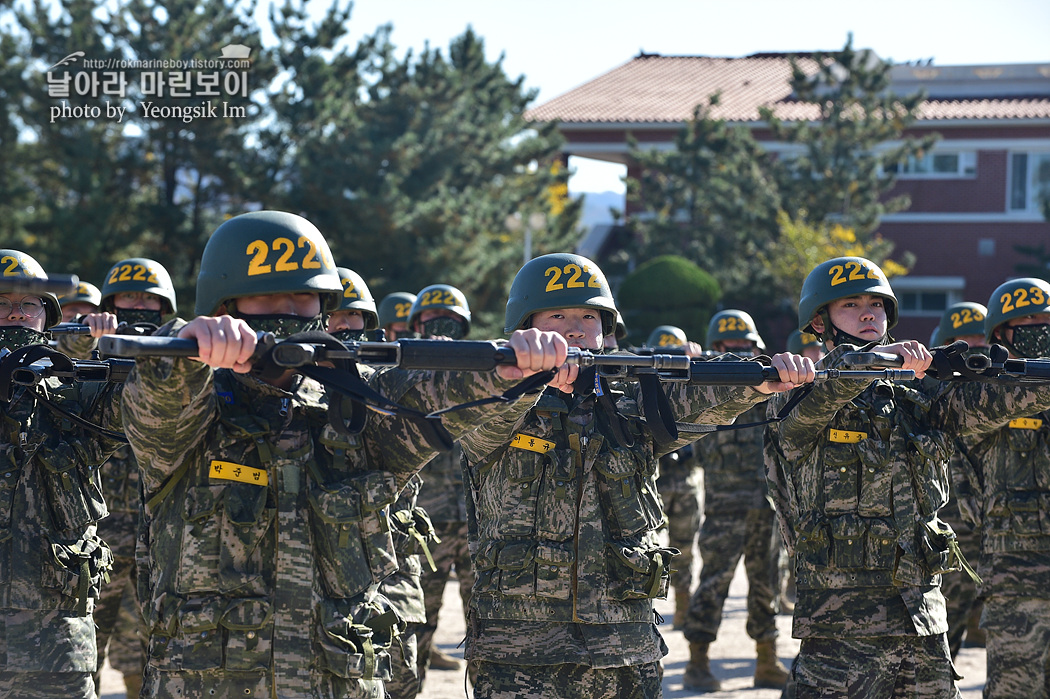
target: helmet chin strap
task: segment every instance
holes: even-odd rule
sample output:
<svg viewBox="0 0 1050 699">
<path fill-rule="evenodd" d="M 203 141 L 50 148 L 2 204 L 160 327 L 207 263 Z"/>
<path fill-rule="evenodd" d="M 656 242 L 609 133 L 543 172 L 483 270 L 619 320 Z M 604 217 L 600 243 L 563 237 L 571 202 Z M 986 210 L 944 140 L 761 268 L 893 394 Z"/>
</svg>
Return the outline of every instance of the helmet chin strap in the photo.
<svg viewBox="0 0 1050 699">
<path fill-rule="evenodd" d="M 827 310 L 823 310 L 818 313 L 824 323 L 825 331 L 819 334 L 818 338 L 823 342 L 829 339 L 837 346 L 845 344 L 850 344 L 860 347 L 872 344 L 871 341 L 849 334 L 834 325 Z M 874 343 L 879 345 L 886 344 L 890 339 L 888 333 Z M 828 328 L 831 332 L 829 337 Z"/>
</svg>

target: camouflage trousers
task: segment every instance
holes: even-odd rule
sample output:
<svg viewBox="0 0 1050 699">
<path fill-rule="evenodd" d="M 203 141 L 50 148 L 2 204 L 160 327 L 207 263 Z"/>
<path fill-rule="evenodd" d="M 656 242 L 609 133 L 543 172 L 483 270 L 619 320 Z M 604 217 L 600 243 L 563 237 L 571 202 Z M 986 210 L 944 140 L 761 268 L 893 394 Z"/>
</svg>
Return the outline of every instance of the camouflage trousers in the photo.
<svg viewBox="0 0 1050 699">
<path fill-rule="evenodd" d="M 984 695 L 986 699 L 1005 697 L 1024 697 L 1028 699 L 1046 699 L 1050 694 L 1050 604 L 1049 599 L 992 595 L 986 598 L 980 626 L 986 631 L 987 673 Z"/>
<path fill-rule="evenodd" d="M 96 694 L 91 674 L 86 672 L 20 672 L 0 671 L 0 697 L 15 699 L 95 699 Z"/>
<path fill-rule="evenodd" d="M 673 568 L 670 577 L 670 585 L 675 589 L 691 590 L 697 536 L 701 523 L 701 509 L 702 491 L 690 490 L 680 490 L 675 492 L 661 493 L 662 501 L 668 524 L 669 547 L 680 549 L 681 553 L 675 556 L 672 562 Z"/>
<path fill-rule="evenodd" d="M 441 540 L 440 544 L 431 544 L 431 551 L 438 571 L 431 571 L 427 562 L 423 560 L 423 571 L 421 582 L 424 593 L 427 623 L 419 626 L 417 634 L 417 662 L 420 690 L 423 686 L 430 657 L 430 652 L 436 630 L 446 584 L 454 566 L 459 583 L 464 619 L 469 608 L 470 592 L 475 580 L 469 554 L 467 526 L 465 522 L 436 522 L 433 527 Z"/>
<path fill-rule="evenodd" d="M 392 677 L 385 682 L 386 695 L 388 699 L 412 699 L 417 696 L 420 688 L 417 665 L 417 636 L 418 624 L 409 624 L 408 629 L 391 645 L 390 654 Z"/>
<path fill-rule="evenodd" d="M 96 691 L 99 685 L 101 670 L 107 656 L 112 667 L 123 675 L 141 675 L 144 669 L 148 635 L 138 599 L 136 583 L 136 567 L 134 558 L 116 557 L 110 573 L 110 581 L 103 586 L 93 614 L 96 627 L 96 641 L 98 656 L 98 668 L 95 673 Z"/>
<path fill-rule="evenodd" d="M 947 635 L 950 650 L 953 658 L 958 654 L 971 612 L 977 603 L 977 588 L 973 580 L 964 572 L 943 574 L 941 589 L 946 601 L 949 629 Z M 966 531 L 968 527 L 953 525 L 957 532 L 957 539 L 966 560 L 975 566 L 980 557 L 981 537 L 980 532 Z"/>
<path fill-rule="evenodd" d="M 954 683 L 959 677 L 952 665 L 945 633 L 933 636 L 906 636 L 827 638 L 804 638 L 781 699 L 957 699 L 960 695 Z"/>
<path fill-rule="evenodd" d="M 778 554 L 773 548 L 774 510 L 762 508 L 748 510 L 742 518 L 738 512 L 708 514 L 700 533 L 699 546 L 702 561 L 699 584 L 691 598 L 683 630 L 685 636 L 690 642 L 709 643 L 715 641 L 722 618 L 723 607 L 741 555 L 743 555 L 749 584 L 747 603 L 748 615 L 746 630 L 749 636 L 757 641 L 773 640 L 777 637 L 775 599 L 778 588 L 777 577 Z"/>
<path fill-rule="evenodd" d="M 288 696 L 309 697 L 316 699 L 385 699 L 383 680 L 346 679 L 329 674 L 312 680 L 309 694 L 287 688 L 274 688 L 275 681 L 271 671 L 237 671 L 225 670 L 203 671 L 158 671 L 155 666 L 147 664 L 141 696 L 151 699 L 209 699 L 243 697 L 251 699 L 277 699 Z M 309 660 L 305 658 L 303 668 L 308 668 Z"/>
<path fill-rule="evenodd" d="M 473 699 L 657 699 L 662 696 L 659 662 L 610 668 L 595 668 L 571 664 L 536 666 L 513 665 L 480 661 Z"/>
</svg>

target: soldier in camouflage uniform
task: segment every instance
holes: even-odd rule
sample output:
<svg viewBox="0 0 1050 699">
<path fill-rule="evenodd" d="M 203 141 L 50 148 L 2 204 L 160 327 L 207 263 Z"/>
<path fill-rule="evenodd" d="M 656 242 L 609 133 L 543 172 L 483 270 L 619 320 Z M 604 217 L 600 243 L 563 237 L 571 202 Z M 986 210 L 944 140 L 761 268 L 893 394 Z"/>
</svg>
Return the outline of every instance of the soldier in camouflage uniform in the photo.
<svg viewBox="0 0 1050 699">
<path fill-rule="evenodd" d="M 95 285 L 81 281 L 75 290 L 69 293 L 58 297 L 62 308 L 62 322 L 72 322 L 77 318 L 97 311 L 101 301 L 101 292 Z"/>
<path fill-rule="evenodd" d="M 976 472 L 966 445 L 962 440 L 956 440 L 956 448 L 950 458 L 950 471 L 952 475 L 951 493 L 947 504 L 937 515 L 949 524 L 955 532 L 961 551 L 967 560 L 975 562 L 979 559 L 981 537 L 974 512 L 973 492 L 966 474 Z M 942 578 L 942 593 L 946 600 L 949 629 L 947 633 L 949 648 L 954 659 L 961 647 L 965 633 L 968 645 L 984 645 L 983 633 L 970 622 L 976 612 L 978 618 L 982 604 L 977 600 L 977 586 L 968 575 L 947 575 Z M 987 310 L 983 305 L 971 302 L 961 302 L 948 307 L 943 314 L 933 339 L 934 345 L 947 345 L 959 340 L 966 341 L 972 351 L 987 354 L 989 346 L 984 335 Z M 963 512 L 971 513 L 964 517 Z"/>
<path fill-rule="evenodd" d="M 416 298 L 414 294 L 403 292 L 394 292 L 383 298 L 377 309 L 380 327 L 384 330 L 386 341 L 392 341 L 406 337 L 411 337 L 412 333 L 408 325 L 408 317 Z"/>
<path fill-rule="evenodd" d="M 432 529 L 425 512 L 415 506 L 422 480 L 417 475 L 412 478 L 391 507 L 390 524 L 398 566 L 397 570 L 381 582 L 380 591 L 389 601 L 401 619 L 409 626 L 390 647 L 391 678 L 385 682 L 386 696 L 390 699 L 410 699 L 417 695 L 419 687 L 417 667 L 417 628 L 426 621 L 419 555 L 415 552 L 418 546 L 428 547 L 433 538 Z M 327 331 L 341 341 L 367 341 L 369 332 L 380 326 L 375 302 L 363 278 L 352 269 L 337 267 L 343 290 L 338 308 L 327 315 Z"/>
<path fill-rule="evenodd" d="M 970 437 L 983 425 L 998 425 L 1050 404 L 1050 388 L 1024 389 L 979 383 L 942 384 L 916 381 L 898 384 L 881 381 L 842 380 L 820 384 L 780 422 L 770 427 L 772 445 L 785 478 L 786 501 L 778 507 L 794 534 L 798 593 L 792 633 L 802 641 L 785 697 L 958 697 L 946 636 L 947 620 L 940 576 L 962 563 L 952 529 L 936 516 L 949 497 L 947 463 L 955 437 Z M 804 282 L 800 304 L 800 329 L 820 335 L 830 352 L 820 364 L 830 369 L 843 366 L 843 353 L 885 342 L 897 318 L 897 301 L 884 273 L 870 260 L 848 256 L 817 265 Z M 899 355 L 904 369 L 914 369 L 920 380 L 933 359 L 923 344 L 913 340 L 878 346 L 880 352 Z M 779 408 L 779 399 L 770 406 L 770 414 Z"/>
<path fill-rule="evenodd" d="M 120 428 L 118 390 L 110 385 L 94 383 L 64 384 L 48 378 L 33 391 L 19 386 L 0 398 L 0 454 L 4 463 L 0 470 L 0 696 L 26 698 L 91 699 L 96 695 L 91 677 L 97 662 L 95 630 L 91 615 L 101 584 L 113 560 L 110 550 L 97 534 L 97 522 L 108 514 L 101 493 L 99 467 L 120 442 L 63 417 L 61 410 L 111 430 Z M 13 282 L 46 277 L 36 260 L 18 250 L 0 250 L 0 354 L 49 342 L 45 329 L 58 323 L 62 315 L 56 295 L 28 293 L 15 289 Z M 36 394 L 45 395 L 53 403 L 47 406 Z"/>
<path fill-rule="evenodd" d="M 94 674 L 96 693 L 99 689 L 103 665 L 108 657 L 111 666 L 123 675 L 128 699 L 137 699 L 141 689 L 147 639 L 148 635 L 137 594 L 136 547 L 140 524 L 141 498 L 138 466 L 129 446 L 122 446 L 102 467 L 103 493 L 111 515 L 99 526 L 99 533 L 113 550 L 114 562 L 109 581 L 103 588 L 94 613 L 98 651 L 98 664 Z M 99 337 L 125 331 L 148 333 L 156 330 L 165 318 L 173 315 L 176 307 L 176 295 L 169 273 L 159 262 L 145 258 L 132 258 L 118 261 L 108 272 L 100 294 L 98 311 L 81 316 L 80 322 L 92 328 L 91 336 L 62 336 L 58 346 L 70 356 L 87 359 L 95 348 Z"/>
<path fill-rule="evenodd" d="M 458 582 L 463 614 L 469 609 L 470 592 L 474 579 L 468 548 L 466 510 L 461 461 L 462 449 L 457 442 L 449 452 L 437 455 L 421 472 L 423 483 L 417 503 L 427 512 L 434 526 L 436 539 L 432 552 L 436 570 L 423 570 L 422 580 L 426 609 L 426 622 L 419 630 L 418 672 L 420 689 L 424 686 L 427 669 L 461 670 L 464 664 L 433 644 L 446 584 L 454 567 Z M 446 337 L 452 339 L 462 339 L 469 335 L 471 316 L 466 296 L 459 289 L 445 284 L 435 284 L 420 290 L 409 312 L 408 327 L 421 338 Z"/>
<path fill-rule="evenodd" d="M 680 551 L 673 560 L 669 581 L 675 596 L 674 629 L 683 628 L 691 596 L 695 543 L 701 522 L 703 507 L 703 470 L 695 456 L 695 445 L 691 444 L 660 457 L 657 486 L 667 520 L 669 546 Z M 663 325 L 653 329 L 644 346 L 657 352 L 668 349 L 685 352 L 691 356 L 701 356 L 702 350 L 699 344 L 689 342 L 685 332 L 680 327 Z"/>
<path fill-rule="evenodd" d="M 574 365 L 562 369 L 528 415 L 492 419 L 462 439 L 470 488 L 471 548 L 477 579 L 472 596 L 466 655 L 478 668 L 475 699 L 660 697 L 661 685 L 658 661 L 667 651 L 654 621 L 653 598 L 666 595 L 671 558 L 677 551 L 659 545 L 657 531 L 664 519 L 655 484 L 658 456 L 686 444 L 686 438 L 657 447 L 652 432 L 641 419 L 640 389 L 634 384 L 614 384 Z M 532 259 L 515 276 L 507 306 L 505 331 L 528 327 L 558 332 L 574 346 L 596 351 L 614 327 L 615 307 L 608 284 L 594 262 L 573 254 L 551 254 Z M 725 423 L 766 397 L 763 393 L 792 386 L 780 382 L 753 388 L 674 385 L 666 390 L 676 417 L 681 421 Z M 812 364 L 792 355 L 778 355 L 773 361 L 783 379 L 794 382 L 812 379 Z"/>
<path fill-rule="evenodd" d="M 249 375 L 258 330 L 284 336 L 322 328 L 321 310 L 335 310 L 342 288 L 326 241 L 311 223 L 293 214 L 265 211 L 234 216 L 215 231 L 205 248 L 197 284 L 197 319 L 165 325 L 159 333 L 196 340 L 199 358 L 139 358 L 126 384 L 123 403 L 127 433 L 141 468 L 152 565 L 147 579 L 150 640 L 144 695 L 161 698 L 256 697 L 379 698 L 390 669 L 388 650 L 403 623 L 378 587 L 398 567 L 387 510 L 411 478 L 434 454 L 420 420 L 343 406 L 331 413 L 324 386 L 290 371 Z M 562 364 L 567 346 L 557 335 L 533 331 L 510 338 L 518 366 L 500 367 L 495 374 L 357 369 L 371 388 L 404 405 L 425 412 L 503 392 L 523 376 Z M 505 415 L 512 421 L 532 407 L 535 397 L 453 412 L 444 422 L 452 436 Z"/>
<path fill-rule="evenodd" d="M 690 659 L 683 676 L 684 687 L 702 692 L 718 691 L 722 685 L 710 670 L 708 650 L 716 638 L 721 623 L 724 604 L 742 554 L 748 579 L 747 634 L 755 640 L 757 660 L 753 683 L 755 687 L 781 688 L 789 674 L 776 655 L 776 598 L 778 587 L 778 551 L 773 544 L 774 511 L 766 494 L 761 427 L 747 429 L 720 431 L 696 443 L 697 457 L 705 471 L 705 520 L 698 539 L 702 563 L 699 584 L 690 601 L 682 631 L 690 644 Z M 714 314 L 709 325 L 706 342 L 712 350 L 750 356 L 761 353 L 765 346 L 750 315 L 743 311 L 731 309 Z M 753 408 L 739 418 L 740 425 L 764 421 L 765 405 Z"/>
<path fill-rule="evenodd" d="M 1050 405 L 1045 396 L 1050 389 L 1043 385 L 1038 391 L 1018 388 L 1011 398 L 1028 408 L 1013 420 L 1001 419 L 976 425 L 980 432 L 968 442 L 969 470 L 953 474 L 957 485 L 971 488 L 973 507 L 963 509 L 963 516 L 972 517 L 982 534 L 980 571 L 983 581 L 979 590 L 985 604 L 980 627 L 986 632 L 987 672 L 984 694 L 986 698 L 1015 697 L 1046 698 L 1050 692 L 1050 509 Z M 1004 283 L 991 294 L 985 323 L 986 341 L 1006 346 L 1012 358 L 1050 358 L 1050 285 L 1043 279 L 1021 278 Z"/>
</svg>

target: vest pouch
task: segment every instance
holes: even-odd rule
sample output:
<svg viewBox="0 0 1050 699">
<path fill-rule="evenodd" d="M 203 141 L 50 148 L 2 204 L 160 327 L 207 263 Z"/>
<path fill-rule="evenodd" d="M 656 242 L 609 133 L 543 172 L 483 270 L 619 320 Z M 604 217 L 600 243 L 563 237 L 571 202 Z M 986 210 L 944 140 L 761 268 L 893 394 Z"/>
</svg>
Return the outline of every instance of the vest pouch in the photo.
<svg viewBox="0 0 1050 699">
<path fill-rule="evenodd" d="M 827 523 L 822 514 L 815 511 L 809 511 L 795 526 L 796 541 L 795 548 L 798 560 L 811 568 L 825 568 L 829 566 L 830 537 Z"/>
<path fill-rule="evenodd" d="M 681 551 L 671 548 L 647 548 L 628 542 L 607 542 L 608 555 L 609 593 L 612 599 L 622 601 L 634 599 L 649 599 L 666 597 L 672 558 Z"/>
<path fill-rule="evenodd" d="M 505 537 L 529 536 L 535 533 L 540 480 L 545 460 L 549 460 L 548 456 L 517 448 L 509 448 L 501 459 L 495 464 L 494 471 L 484 478 L 478 510 L 496 514 L 496 532 Z"/>
<path fill-rule="evenodd" d="M 867 526 L 863 519 L 852 513 L 838 516 L 830 519 L 829 523 L 832 540 L 831 545 L 831 567 L 844 570 L 864 568 L 865 564 L 867 541 Z"/>
<path fill-rule="evenodd" d="M 952 550 L 952 542 L 956 541 L 956 536 L 950 525 L 937 518 L 931 521 L 920 523 L 918 527 L 918 542 L 919 550 L 925 562 L 926 572 L 931 575 L 937 575 L 949 572 L 958 571 L 960 567 Z"/>
<path fill-rule="evenodd" d="M 1011 513 L 1008 503 L 1008 497 L 1006 493 L 999 492 L 991 494 L 986 514 L 982 523 L 982 527 L 986 534 L 993 534 L 1000 535 L 1012 532 Z"/>
<path fill-rule="evenodd" d="M 824 510 L 829 516 L 856 511 L 859 488 L 858 477 L 859 459 L 855 445 L 829 442 L 824 447 L 823 461 L 824 465 Z"/>
<path fill-rule="evenodd" d="M 499 541 L 493 541 L 487 543 L 484 547 L 479 549 L 473 557 L 473 565 L 475 580 L 472 590 L 474 595 L 483 595 L 498 592 L 499 580 L 499 570 L 496 565 L 496 559 L 503 542 Z"/>
<path fill-rule="evenodd" d="M 197 671 L 212 670 L 221 668 L 223 655 L 222 631 L 219 627 L 219 622 L 226 605 L 226 600 L 216 597 L 187 599 L 178 611 L 178 630 L 176 636 L 169 645 L 169 654 L 167 660 L 167 668 L 160 664 L 161 669 Z"/>
<path fill-rule="evenodd" d="M 864 517 L 886 518 L 893 516 L 893 469 L 889 467 L 888 444 L 880 440 L 872 439 L 863 439 L 855 447 L 860 460 L 858 514 Z"/>
<path fill-rule="evenodd" d="M 570 599 L 572 592 L 572 573 L 575 556 L 571 543 L 567 545 L 560 545 L 550 542 L 542 542 L 537 545 L 535 556 L 536 566 L 536 596 L 555 599 Z"/>
<path fill-rule="evenodd" d="M 276 509 L 270 501 L 271 491 L 266 487 L 242 483 L 231 483 L 228 487 L 224 498 L 219 566 L 219 589 L 223 591 L 252 588 L 255 594 L 262 592 L 262 585 L 253 585 L 262 575 L 264 564 L 264 541 L 273 521 Z"/>
<path fill-rule="evenodd" d="M 916 434 L 909 438 L 911 447 L 907 456 L 912 465 L 917 503 L 920 513 L 924 516 L 931 516 L 947 504 L 950 494 L 950 480 L 948 470 L 949 455 L 954 452 L 954 447 L 942 432 Z"/>
<path fill-rule="evenodd" d="M 1036 430 L 1009 427 L 1004 430 L 1005 434 L 1005 442 L 1011 452 L 1007 458 L 1003 460 L 1003 481 L 1011 488 L 1027 490 L 1036 490 L 1036 476 L 1035 462 L 1041 447 L 1045 450 L 1045 445 L 1040 438 L 1043 429 Z"/>
<path fill-rule="evenodd" d="M 574 453 L 567 450 L 554 450 L 542 455 L 545 474 L 540 483 L 536 520 L 536 534 L 539 538 L 554 541 L 567 541 L 574 536 L 576 525 L 576 510 L 579 481 L 576 477 L 576 462 Z"/>
<path fill-rule="evenodd" d="M 176 582 L 176 592 L 190 595 L 216 591 L 220 584 L 220 557 L 223 523 L 219 510 L 226 492 L 227 485 L 201 485 L 187 488 L 183 514 L 183 535 Z"/>
<path fill-rule="evenodd" d="M 403 625 L 381 594 L 374 599 L 384 604 L 355 605 L 349 610 L 345 602 L 328 600 L 322 603 L 320 643 L 322 650 L 322 664 L 325 670 L 343 679 L 389 679 L 391 675 L 389 648 L 392 638 Z"/>
<path fill-rule="evenodd" d="M 891 521 L 883 519 L 868 520 L 867 544 L 867 564 L 869 569 L 882 570 L 893 570 L 896 562 L 898 533 L 895 529 Z"/>
<path fill-rule="evenodd" d="M 325 589 L 331 597 L 342 598 L 353 597 L 368 588 L 374 582 L 360 530 L 362 515 L 360 491 L 351 484 L 346 483 L 338 487 L 325 489 L 315 486 L 311 490 L 309 497 L 316 552 L 315 557 Z"/>
<path fill-rule="evenodd" d="M 113 556 L 109 546 L 92 531 L 74 543 L 56 541 L 47 535 L 51 556 L 44 557 L 41 573 L 42 587 L 58 591 L 68 602 L 65 609 L 78 609 L 84 617 L 92 611 L 90 601 L 99 598 L 102 584 L 108 581 L 108 573 L 113 564 Z"/>
<path fill-rule="evenodd" d="M 2 450 L 0 450 L 0 545 L 9 540 L 12 535 L 11 527 L 12 509 L 14 494 L 18 482 L 19 468 L 7 463 Z M 9 573 L 9 567 L 5 566 L 0 571 L 0 581 L 6 581 Z"/>
<path fill-rule="evenodd" d="M 398 491 L 394 474 L 382 471 L 370 471 L 352 479 L 361 493 L 362 512 L 361 533 L 369 569 L 372 574 L 372 582 L 377 583 L 398 571 L 398 563 L 390 524 L 389 509 L 397 499 Z"/>
<path fill-rule="evenodd" d="M 1011 514 L 1011 529 L 1013 534 L 1021 536 L 1037 536 L 1042 534 L 1039 512 L 1040 508 L 1040 493 L 1028 491 L 1010 491 L 1009 496 L 1009 507 Z"/>
<path fill-rule="evenodd" d="M 54 450 L 44 447 L 37 453 L 37 463 L 42 465 L 42 476 L 52 517 L 58 529 L 64 532 L 76 532 L 108 515 L 108 510 L 102 495 L 98 472 L 87 468 L 70 445 L 62 441 Z"/>
<path fill-rule="evenodd" d="M 498 554 L 496 563 L 500 574 L 499 591 L 506 596 L 527 596 L 535 594 L 536 582 L 536 543 L 528 540 L 518 542 L 505 542 Z"/>
<path fill-rule="evenodd" d="M 642 464 L 633 452 L 623 449 L 613 449 L 598 455 L 594 463 L 594 469 L 598 475 L 597 482 L 602 507 L 611 536 L 615 539 L 627 539 L 649 529 L 655 529 L 659 522 L 651 525 L 647 508 L 651 506 L 648 491 L 650 486 L 640 473 Z"/>
<path fill-rule="evenodd" d="M 225 630 L 225 669 L 243 671 L 264 671 L 269 668 L 272 651 L 273 625 L 273 611 L 270 602 L 264 599 L 245 599 L 233 600 L 222 615 L 220 623 Z"/>
</svg>

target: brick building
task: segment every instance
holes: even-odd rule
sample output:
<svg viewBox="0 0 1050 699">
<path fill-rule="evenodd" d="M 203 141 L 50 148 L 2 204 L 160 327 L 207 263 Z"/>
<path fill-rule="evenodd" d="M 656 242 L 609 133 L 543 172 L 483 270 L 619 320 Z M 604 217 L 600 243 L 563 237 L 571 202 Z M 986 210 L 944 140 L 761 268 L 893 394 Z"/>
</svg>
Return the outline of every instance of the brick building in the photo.
<svg viewBox="0 0 1050 699">
<path fill-rule="evenodd" d="M 892 91 L 904 95 L 923 89 L 928 95 L 919 120 L 908 135 L 941 134 L 938 144 L 920 161 L 905 165 L 894 192 L 910 194 L 912 205 L 908 211 L 884 217 L 879 232 L 918 257 L 911 274 L 892 281 L 901 303 L 901 322 L 895 335 L 926 340 L 945 306 L 961 300 L 985 302 L 998 283 L 1017 275 L 1016 266 L 1034 260 L 1015 251 L 1015 245 L 1045 245 L 1050 253 L 1050 225 L 1040 212 L 1040 195 L 1050 195 L 1050 63 L 970 66 L 898 65 L 891 68 Z M 815 118 L 812 106 L 791 101 L 789 54 L 758 54 L 742 58 L 642 55 L 527 112 L 535 121 L 556 121 L 566 141 L 565 154 L 624 164 L 630 177 L 638 177 L 638 166 L 630 160 L 626 134 L 631 133 L 642 147 L 671 148 L 677 131 L 691 118 L 694 107 L 720 91 L 720 103 L 711 109 L 711 116 L 750 127 L 756 139 L 772 152 L 789 150 L 774 141 L 759 118 L 758 107 L 771 106 L 783 120 Z M 612 230 L 594 230 L 585 242 L 592 255 L 623 239 Z M 802 59 L 802 68 L 813 71 L 811 61 Z"/>
</svg>

